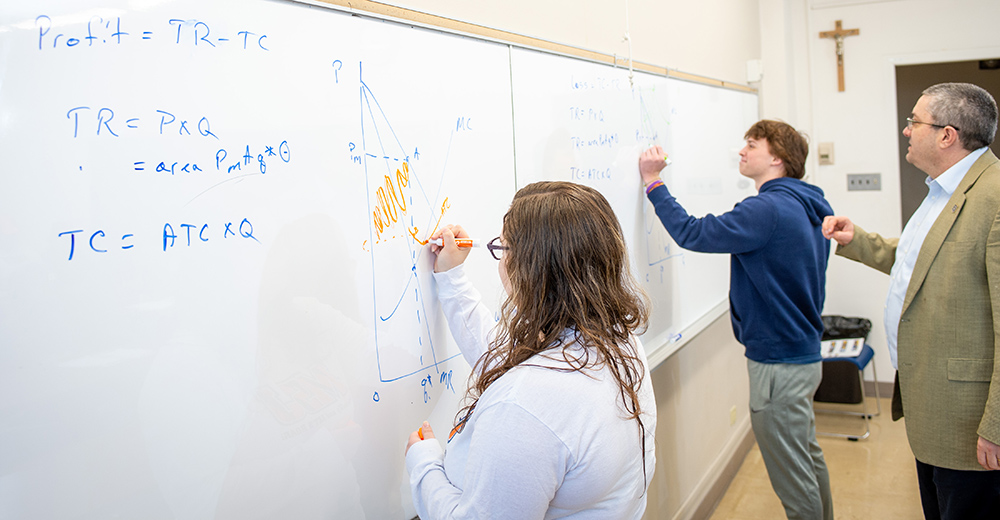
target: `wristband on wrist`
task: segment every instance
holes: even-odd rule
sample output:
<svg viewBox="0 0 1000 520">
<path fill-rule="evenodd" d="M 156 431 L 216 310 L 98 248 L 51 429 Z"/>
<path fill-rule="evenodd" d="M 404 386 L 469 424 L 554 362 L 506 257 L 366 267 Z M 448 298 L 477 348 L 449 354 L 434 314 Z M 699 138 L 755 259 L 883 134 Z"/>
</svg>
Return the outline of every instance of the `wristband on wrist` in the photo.
<svg viewBox="0 0 1000 520">
<path fill-rule="evenodd" d="M 654 189 L 659 186 L 664 185 L 663 181 L 661 179 L 657 179 L 649 184 L 645 187 L 645 192 L 647 195 Z"/>
</svg>

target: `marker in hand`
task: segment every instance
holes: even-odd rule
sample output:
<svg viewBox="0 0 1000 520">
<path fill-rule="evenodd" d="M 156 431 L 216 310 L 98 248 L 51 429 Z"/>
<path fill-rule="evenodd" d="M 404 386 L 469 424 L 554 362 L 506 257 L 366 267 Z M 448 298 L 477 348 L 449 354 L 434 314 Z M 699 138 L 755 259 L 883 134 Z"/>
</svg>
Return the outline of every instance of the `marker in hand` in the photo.
<svg viewBox="0 0 1000 520">
<path fill-rule="evenodd" d="M 663 159 L 666 164 L 666 166 L 669 166 L 671 163 L 672 165 L 672 160 L 667 156 L 663 156 L 665 157 Z"/>
<path fill-rule="evenodd" d="M 455 242 L 458 247 L 468 248 L 473 247 L 483 247 L 482 241 L 469 238 L 455 238 Z M 443 247 L 443 238 L 436 238 L 438 239 L 429 240 L 427 244 L 431 244 Z"/>
</svg>

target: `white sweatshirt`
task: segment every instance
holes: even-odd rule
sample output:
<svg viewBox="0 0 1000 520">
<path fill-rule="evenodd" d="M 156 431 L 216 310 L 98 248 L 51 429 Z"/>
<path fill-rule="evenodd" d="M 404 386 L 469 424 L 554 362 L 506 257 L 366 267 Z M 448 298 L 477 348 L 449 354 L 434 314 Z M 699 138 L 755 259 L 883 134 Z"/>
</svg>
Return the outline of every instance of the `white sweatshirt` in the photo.
<svg viewBox="0 0 1000 520">
<path fill-rule="evenodd" d="M 434 432 L 439 438 L 420 441 L 410 448 L 405 458 L 415 506 L 421 520 L 494 518 L 516 520 L 562 518 L 585 519 L 640 519 L 646 507 L 646 491 L 655 466 L 654 434 L 656 426 L 656 408 L 645 354 L 638 340 L 633 339 L 645 369 L 639 395 L 645 434 L 645 479 L 643 469 L 639 428 L 636 420 L 626 419 L 619 389 L 605 366 L 598 371 L 568 372 L 543 367 L 568 368 L 559 349 L 545 356 L 538 355 L 500 377 L 484 392 L 462 430 L 448 442 L 447 432 Z M 482 304 L 480 296 L 460 267 L 435 275 L 438 293 L 452 333 L 466 360 L 473 365 L 485 351 L 496 320 Z M 581 346 L 571 343 L 570 351 L 582 352 Z M 572 330 L 563 338 L 572 343 Z M 442 450 L 441 442 L 447 442 L 447 453 Z"/>
</svg>

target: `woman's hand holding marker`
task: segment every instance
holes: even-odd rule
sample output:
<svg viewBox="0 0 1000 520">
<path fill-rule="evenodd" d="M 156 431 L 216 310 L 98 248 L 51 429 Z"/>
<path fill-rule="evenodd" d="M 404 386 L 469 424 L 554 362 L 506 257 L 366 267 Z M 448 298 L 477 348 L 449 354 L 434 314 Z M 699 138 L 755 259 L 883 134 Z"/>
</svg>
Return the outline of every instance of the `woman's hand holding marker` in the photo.
<svg viewBox="0 0 1000 520">
<path fill-rule="evenodd" d="M 423 440 L 436 439 L 428 422 L 424 421 L 421 427 L 410 434 L 404 455 L 410 448 L 414 444 Z"/>
<path fill-rule="evenodd" d="M 434 272 L 441 272 L 447 271 L 463 263 L 471 251 L 471 247 L 461 247 L 455 241 L 456 238 L 463 239 L 471 238 L 461 226 L 449 224 L 437 230 L 430 238 L 430 245 L 432 253 L 437 255 L 434 266 Z"/>
</svg>

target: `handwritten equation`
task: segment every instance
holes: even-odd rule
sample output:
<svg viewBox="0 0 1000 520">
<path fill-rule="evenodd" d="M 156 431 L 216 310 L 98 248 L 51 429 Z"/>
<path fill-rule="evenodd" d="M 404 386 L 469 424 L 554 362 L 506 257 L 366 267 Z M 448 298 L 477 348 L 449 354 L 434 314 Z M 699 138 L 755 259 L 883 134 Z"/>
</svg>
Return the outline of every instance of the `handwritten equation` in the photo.
<svg viewBox="0 0 1000 520">
<path fill-rule="evenodd" d="M 219 136 L 211 130 L 211 124 L 207 116 L 201 116 L 195 124 L 192 119 L 179 118 L 174 113 L 157 109 L 144 118 L 139 114 L 129 114 L 136 117 L 119 117 L 117 121 L 115 111 L 108 107 L 92 108 L 88 106 L 77 106 L 66 111 L 66 118 L 70 121 L 74 140 L 81 137 L 81 118 L 83 122 L 84 134 L 100 138 L 118 138 L 127 133 L 140 133 L 150 128 L 158 135 L 171 135 L 209 138 L 220 140 Z M 215 170 L 230 173 L 254 165 L 262 175 L 267 172 L 268 158 L 277 157 L 284 163 L 290 162 L 292 153 L 286 140 L 276 144 L 255 145 L 252 152 L 250 145 L 246 145 L 241 155 L 223 148 L 217 150 L 214 157 Z M 177 160 L 170 159 L 155 161 L 133 161 L 134 171 L 152 171 L 172 174 L 204 172 L 203 168 L 194 160 Z"/>
<path fill-rule="evenodd" d="M 579 91 L 606 90 L 626 90 L 630 89 L 628 80 L 623 78 L 598 76 L 588 77 L 578 77 L 575 75 L 570 75 L 569 80 L 569 85 L 571 90 Z"/>
<path fill-rule="evenodd" d="M 244 218 L 240 221 L 225 222 L 218 226 L 211 226 L 207 223 L 201 224 L 179 223 L 176 228 L 170 223 L 165 223 L 162 229 L 162 250 L 165 252 L 176 247 L 185 246 L 189 248 L 200 243 L 206 243 L 214 239 L 220 240 L 233 239 L 248 239 L 260 243 L 253 231 L 253 225 L 248 218 Z M 77 250 L 77 236 L 84 240 L 88 251 L 100 254 L 109 252 L 109 247 L 117 247 L 121 250 L 132 250 L 135 246 L 135 235 L 131 233 L 120 234 L 120 239 L 110 238 L 102 228 L 92 233 L 80 229 L 58 232 L 58 237 L 68 239 L 68 261 L 72 261 Z M 216 227 L 221 227 L 221 234 Z"/>
<path fill-rule="evenodd" d="M 192 128 L 202 137 L 209 137 L 219 140 L 218 136 L 212 132 L 210 122 L 206 116 L 202 116 L 196 123 L 192 123 L 193 119 L 178 119 L 175 114 L 164 110 L 155 109 L 155 115 L 151 114 L 146 119 L 137 114 L 129 114 L 137 117 L 119 118 L 115 121 L 116 113 L 111 107 L 101 107 L 95 110 L 88 106 L 78 106 L 70 109 L 66 112 L 66 118 L 72 122 L 73 138 L 79 138 L 81 130 L 81 117 L 85 126 L 83 130 L 92 129 L 95 136 L 114 137 L 121 137 L 121 134 L 134 130 L 141 131 L 145 128 L 154 128 L 159 135 L 172 134 L 183 136 L 192 136 Z"/>
<path fill-rule="evenodd" d="M 81 48 L 91 48 L 103 45 L 119 45 L 152 40 L 156 37 L 172 40 L 174 44 L 216 48 L 227 46 L 234 46 L 245 51 L 269 51 L 266 42 L 268 35 L 247 30 L 240 30 L 231 35 L 214 33 L 208 23 L 195 19 L 168 19 L 161 33 L 155 30 L 138 30 L 130 32 L 122 28 L 121 17 L 105 18 L 98 16 L 92 17 L 78 33 L 64 33 L 52 31 L 54 24 L 52 18 L 46 15 L 39 15 L 36 20 L 38 50 Z"/>
</svg>

